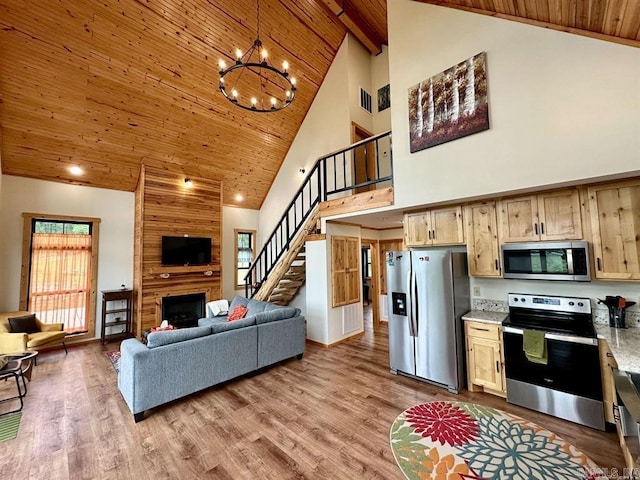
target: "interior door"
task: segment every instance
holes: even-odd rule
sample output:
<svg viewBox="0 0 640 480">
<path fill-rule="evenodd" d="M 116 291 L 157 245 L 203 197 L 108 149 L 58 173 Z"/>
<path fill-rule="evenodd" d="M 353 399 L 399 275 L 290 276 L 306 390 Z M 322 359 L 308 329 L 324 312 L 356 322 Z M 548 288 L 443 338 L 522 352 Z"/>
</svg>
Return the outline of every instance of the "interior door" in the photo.
<svg viewBox="0 0 640 480">
<path fill-rule="evenodd" d="M 365 144 L 354 149 L 353 154 L 354 168 L 353 173 L 354 185 L 375 179 L 375 149 L 373 144 Z M 356 143 L 374 135 L 356 124 L 353 124 L 352 137 L 352 143 Z M 362 193 L 376 188 L 376 185 L 368 185 L 354 189 L 354 193 Z"/>
</svg>

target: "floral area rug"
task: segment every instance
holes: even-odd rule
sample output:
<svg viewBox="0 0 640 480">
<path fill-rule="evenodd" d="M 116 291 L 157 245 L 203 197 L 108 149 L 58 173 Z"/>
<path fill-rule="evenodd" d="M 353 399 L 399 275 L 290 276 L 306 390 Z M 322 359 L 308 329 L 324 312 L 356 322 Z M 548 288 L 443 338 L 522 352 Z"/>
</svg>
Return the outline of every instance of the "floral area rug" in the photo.
<svg viewBox="0 0 640 480">
<path fill-rule="evenodd" d="M 105 354 L 111 362 L 117 374 L 119 371 L 119 365 L 120 355 L 121 355 L 120 351 L 110 351 L 105 353 Z"/>
<path fill-rule="evenodd" d="M 428 479 L 466 480 L 511 479 L 529 480 L 534 479 L 598 479 L 606 477 L 587 456 L 553 433 L 529 421 L 503 411 L 471 403 L 438 401 L 415 406 L 398 415 L 391 428 L 390 443 L 397 463 L 404 474 L 409 480 Z"/>
</svg>

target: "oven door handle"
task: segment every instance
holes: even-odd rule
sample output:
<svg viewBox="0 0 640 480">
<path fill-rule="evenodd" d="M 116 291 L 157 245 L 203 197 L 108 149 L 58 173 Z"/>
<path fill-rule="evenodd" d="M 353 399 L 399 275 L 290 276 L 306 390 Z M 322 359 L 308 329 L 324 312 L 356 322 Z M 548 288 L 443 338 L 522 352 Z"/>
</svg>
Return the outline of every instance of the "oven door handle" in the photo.
<svg viewBox="0 0 640 480">
<path fill-rule="evenodd" d="M 545 333 L 545 339 L 550 340 L 554 340 L 571 343 L 575 343 L 589 345 L 598 346 L 597 339 L 591 338 L 551 333 Z M 511 333 L 521 335 L 523 335 L 524 331 L 525 330 L 507 326 L 503 326 L 503 333 Z"/>
</svg>

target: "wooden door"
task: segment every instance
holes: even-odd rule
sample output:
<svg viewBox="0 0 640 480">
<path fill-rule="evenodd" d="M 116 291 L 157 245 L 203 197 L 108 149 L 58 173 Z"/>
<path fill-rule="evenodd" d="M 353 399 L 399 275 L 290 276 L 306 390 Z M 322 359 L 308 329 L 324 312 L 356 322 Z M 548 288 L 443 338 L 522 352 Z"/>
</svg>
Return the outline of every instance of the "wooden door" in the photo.
<svg viewBox="0 0 640 480">
<path fill-rule="evenodd" d="M 501 276 L 499 256 L 499 246 L 497 234 L 497 219 L 495 202 L 485 202 L 466 206 L 464 212 L 464 217 L 466 221 L 466 232 L 469 274 L 473 276 L 496 277 Z"/>
<path fill-rule="evenodd" d="M 332 236 L 331 244 L 332 272 L 332 306 L 335 307 L 355 303 L 360 301 L 360 279 L 359 256 L 359 239 L 356 237 L 348 237 Z"/>
<path fill-rule="evenodd" d="M 536 195 L 531 195 L 522 197 L 503 199 L 499 202 L 498 216 L 500 231 L 500 241 L 504 243 L 512 242 L 535 241 L 539 241 L 539 235 L 537 227 L 538 219 L 538 204 Z"/>
<path fill-rule="evenodd" d="M 389 240 L 383 240 L 379 242 L 380 256 L 379 267 L 380 291 L 380 295 L 386 295 L 387 293 L 386 275 L 387 269 L 387 252 L 399 251 L 403 250 L 403 239 L 391 239 Z"/>
<path fill-rule="evenodd" d="M 636 180 L 606 185 L 590 187 L 588 191 L 595 264 L 595 278 L 622 279 L 640 279 L 640 181 Z"/>
<path fill-rule="evenodd" d="M 373 144 L 365 144 L 354 149 L 353 154 L 353 178 L 354 184 L 357 184 L 375 179 L 375 148 Z M 352 127 L 352 143 L 357 143 L 374 135 L 353 122 Z M 368 185 L 354 189 L 354 193 L 362 193 L 376 188 L 375 185 Z"/>
<path fill-rule="evenodd" d="M 446 208 L 430 210 L 429 223 L 427 227 L 431 232 L 431 243 L 434 245 L 447 245 L 464 244 L 464 232 L 462 210 L 462 206 L 455 206 Z"/>
<path fill-rule="evenodd" d="M 499 342 L 482 338 L 468 337 L 468 354 L 469 382 L 500 393 L 503 389 L 500 346 Z"/>
<path fill-rule="evenodd" d="M 581 216 L 580 201 L 579 194 L 577 189 L 573 189 L 539 194 L 538 199 L 539 227 L 540 240 L 554 240 L 583 239 Z"/>
<path fill-rule="evenodd" d="M 429 217 L 429 212 L 421 212 L 419 213 L 405 214 L 404 219 L 405 246 L 422 246 L 430 244 L 428 226 L 430 222 Z"/>
</svg>

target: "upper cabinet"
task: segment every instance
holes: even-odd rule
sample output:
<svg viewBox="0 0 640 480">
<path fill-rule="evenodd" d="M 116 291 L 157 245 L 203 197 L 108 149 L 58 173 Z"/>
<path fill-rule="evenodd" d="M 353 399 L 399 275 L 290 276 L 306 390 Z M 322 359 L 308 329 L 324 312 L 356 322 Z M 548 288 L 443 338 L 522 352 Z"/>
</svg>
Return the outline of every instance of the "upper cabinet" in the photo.
<svg viewBox="0 0 640 480">
<path fill-rule="evenodd" d="M 562 190 L 500 200 L 498 206 L 498 218 L 500 230 L 500 241 L 504 243 L 515 242 L 583 239 L 579 193 L 577 189 Z"/>
<path fill-rule="evenodd" d="M 640 279 L 640 180 L 596 186 L 588 188 L 589 203 L 595 264 L 595 278 L 612 279 Z"/>
<path fill-rule="evenodd" d="M 404 223 L 405 245 L 409 247 L 464 244 L 464 232 L 461 206 L 455 206 L 438 209 L 435 209 L 419 213 L 405 214 Z"/>
<path fill-rule="evenodd" d="M 497 224 L 496 207 L 495 202 L 484 202 L 465 206 L 464 215 L 466 226 L 466 232 L 469 274 L 473 276 L 498 277 L 501 276 L 497 230 Z"/>
</svg>

